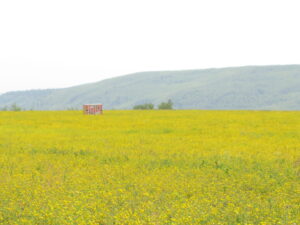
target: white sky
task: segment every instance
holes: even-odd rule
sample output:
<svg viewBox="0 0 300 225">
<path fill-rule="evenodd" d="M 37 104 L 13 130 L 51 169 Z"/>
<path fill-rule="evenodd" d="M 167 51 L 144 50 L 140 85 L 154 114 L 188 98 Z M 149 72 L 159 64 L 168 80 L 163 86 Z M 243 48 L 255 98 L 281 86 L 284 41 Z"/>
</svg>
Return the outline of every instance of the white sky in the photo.
<svg viewBox="0 0 300 225">
<path fill-rule="evenodd" d="M 113 0 L 0 0 L 0 93 L 12 90 L 63 87 L 101 80 L 107 78 L 134 72 L 154 70 L 170 70 L 249 65 L 278 64 L 300 64 L 300 0 L 294 0 Z"/>
</svg>

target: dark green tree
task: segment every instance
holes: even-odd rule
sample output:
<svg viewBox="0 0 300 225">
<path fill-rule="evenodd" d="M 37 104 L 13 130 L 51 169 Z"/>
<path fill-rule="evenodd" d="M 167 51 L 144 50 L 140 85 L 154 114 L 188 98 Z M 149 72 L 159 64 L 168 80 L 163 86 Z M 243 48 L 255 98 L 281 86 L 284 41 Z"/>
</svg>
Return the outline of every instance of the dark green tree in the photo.
<svg viewBox="0 0 300 225">
<path fill-rule="evenodd" d="M 154 105 L 151 103 L 144 103 L 146 104 L 135 105 L 133 108 L 133 109 L 138 110 L 150 110 L 154 109 Z"/>
<path fill-rule="evenodd" d="M 173 103 L 170 98 L 167 102 L 163 102 L 158 105 L 158 109 L 163 110 L 169 110 L 173 109 Z"/>
</svg>

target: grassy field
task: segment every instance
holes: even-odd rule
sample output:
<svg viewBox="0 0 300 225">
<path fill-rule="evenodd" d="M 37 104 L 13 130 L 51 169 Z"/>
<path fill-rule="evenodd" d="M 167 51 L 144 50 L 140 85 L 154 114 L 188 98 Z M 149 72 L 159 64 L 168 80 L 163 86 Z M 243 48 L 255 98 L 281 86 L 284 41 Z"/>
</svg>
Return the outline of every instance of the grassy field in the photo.
<svg viewBox="0 0 300 225">
<path fill-rule="evenodd" d="M 215 111 L 106 111 L 103 116 L 85 116 L 75 110 L 66 112 L 0 112 L 0 224 L 128 224 L 300 224 L 300 112 Z"/>
</svg>

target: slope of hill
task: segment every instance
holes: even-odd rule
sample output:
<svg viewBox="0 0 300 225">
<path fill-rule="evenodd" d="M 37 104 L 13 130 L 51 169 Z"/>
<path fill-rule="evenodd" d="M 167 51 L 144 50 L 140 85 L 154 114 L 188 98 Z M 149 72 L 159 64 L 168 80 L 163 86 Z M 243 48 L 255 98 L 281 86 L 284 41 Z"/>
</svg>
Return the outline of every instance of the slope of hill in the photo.
<svg viewBox="0 0 300 225">
<path fill-rule="evenodd" d="M 100 102 L 104 104 L 105 109 L 130 109 L 133 105 L 150 102 L 157 104 L 168 99 L 172 99 L 177 109 L 231 109 L 300 110 L 300 65 L 286 65 L 284 66 L 252 66 L 231 68 L 211 69 L 179 71 L 145 72 L 137 73 L 109 79 L 94 83 L 60 89 L 22 91 L 10 92 L 0 95 L 0 108 L 15 103 L 25 109 L 46 110 L 61 110 L 69 108 L 80 108 L 82 104 L 87 103 Z"/>
</svg>

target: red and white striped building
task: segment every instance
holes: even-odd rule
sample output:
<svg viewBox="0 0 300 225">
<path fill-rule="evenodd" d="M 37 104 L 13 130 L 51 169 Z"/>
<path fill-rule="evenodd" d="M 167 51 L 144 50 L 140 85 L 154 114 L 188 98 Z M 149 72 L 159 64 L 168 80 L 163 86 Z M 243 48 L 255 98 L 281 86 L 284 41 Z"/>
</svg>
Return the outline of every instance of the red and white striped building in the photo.
<svg viewBox="0 0 300 225">
<path fill-rule="evenodd" d="M 86 115 L 99 115 L 103 114 L 103 105 L 101 104 L 87 104 L 83 105 L 83 113 Z"/>
</svg>

